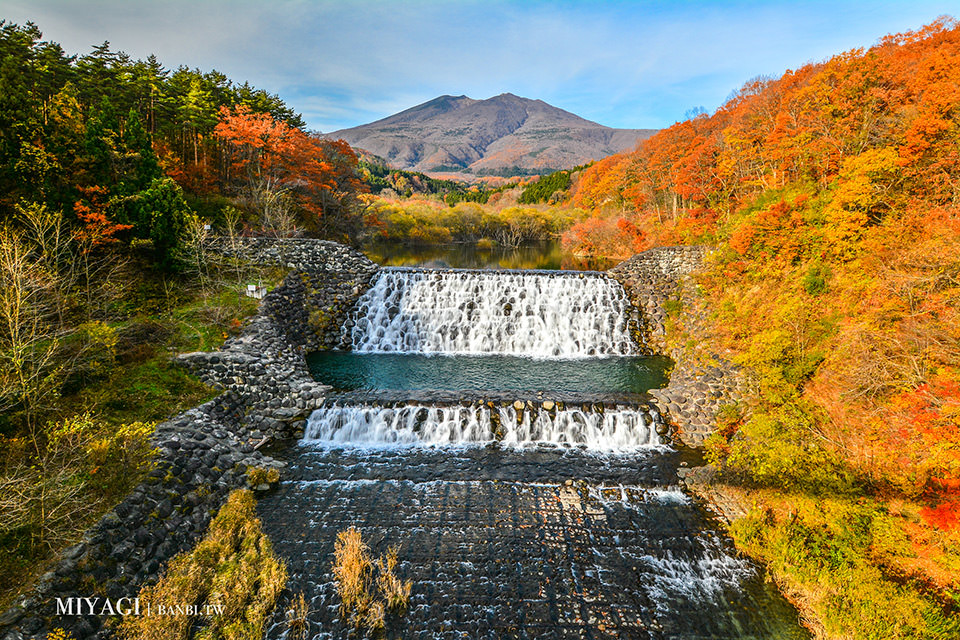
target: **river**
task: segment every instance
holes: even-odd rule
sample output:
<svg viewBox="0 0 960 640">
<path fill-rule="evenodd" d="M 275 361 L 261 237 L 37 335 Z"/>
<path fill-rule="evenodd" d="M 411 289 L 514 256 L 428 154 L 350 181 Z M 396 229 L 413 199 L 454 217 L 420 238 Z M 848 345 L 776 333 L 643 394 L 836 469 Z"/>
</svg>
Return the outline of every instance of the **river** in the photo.
<svg viewBox="0 0 960 640">
<path fill-rule="evenodd" d="M 389 620 L 388 638 L 618 638 L 661 639 L 808 638 L 795 611 L 756 565 L 738 554 L 709 513 L 677 486 L 676 468 L 698 463 L 698 453 L 665 441 L 663 418 L 645 400 L 645 391 L 665 384 L 671 362 L 647 355 L 630 324 L 628 302 L 619 284 L 598 272 L 548 271 L 549 257 L 524 254 L 535 270 L 505 272 L 500 261 L 443 250 L 405 258 L 407 268 L 384 268 L 357 304 L 351 334 L 352 352 L 311 355 L 312 374 L 336 390 L 310 418 L 303 439 L 281 453 L 291 465 L 279 489 L 260 499 L 259 511 L 267 533 L 289 565 L 291 592 L 303 592 L 310 604 L 311 638 L 348 638 L 351 630 L 340 619 L 331 559 L 337 532 L 355 525 L 376 554 L 398 545 L 400 577 L 414 581 L 409 610 L 403 618 Z M 267 637 L 284 638 L 286 624 L 278 616 Z"/>
</svg>

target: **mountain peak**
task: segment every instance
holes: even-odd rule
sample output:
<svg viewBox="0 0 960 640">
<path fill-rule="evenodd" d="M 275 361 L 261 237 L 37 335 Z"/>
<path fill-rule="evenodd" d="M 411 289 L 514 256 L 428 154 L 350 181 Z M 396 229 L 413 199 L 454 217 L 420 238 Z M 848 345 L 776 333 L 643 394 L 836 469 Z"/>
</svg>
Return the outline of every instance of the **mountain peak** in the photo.
<svg viewBox="0 0 960 640">
<path fill-rule="evenodd" d="M 507 92 L 482 100 L 476 100 L 465 96 L 443 95 L 372 123 L 331 133 L 328 137 L 345 139 L 351 145 L 386 159 L 396 168 L 430 172 L 457 172 L 478 174 L 539 173 L 571 167 L 631 148 L 640 140 L 651 135 L 655 130 L 612 129 L 587 120 L 542 101 L 529 99 Z"/>
</svg>

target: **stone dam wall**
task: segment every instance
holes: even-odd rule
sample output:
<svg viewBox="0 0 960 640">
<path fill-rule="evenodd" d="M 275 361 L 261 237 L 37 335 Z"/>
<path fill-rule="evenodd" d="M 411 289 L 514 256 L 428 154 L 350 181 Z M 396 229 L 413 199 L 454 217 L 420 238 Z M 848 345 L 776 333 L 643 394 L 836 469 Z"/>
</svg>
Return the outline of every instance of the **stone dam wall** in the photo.
<svg viewBox="0 0 960 640">
<path fill-rule="evenodd" d="M 654 248 L 636 255 L 611 269 L 608 274 L 622 283 L 634 307 L 638 308 L 642 334 L 652 352 L 669 356 L 675 363 L 667 388 L 650 390 L 656 405 L 676 430 L 677 437 L 688 446 L 699 447 L 716 428 L 716 413 L 725 405 L 742 402 L 752 386 L 743 369 L 711 350 L 707 310 L 697 289 L 694 275 L 705 266 L 707 251 L 701 247 L 676 246 Z M 681 342 L 668 340 L 668 322 L 685 334 L 691 339 Z"/>
<path fill-rule="evenodd" d="M 304 239 L 281 240 L 254 238 L 228 245 L 218 240 L 208 250 L 291 269 L 282 284 L 264 296 L 259 313 L 246 323 L 240 336 L 227 341 L 219 351 L 182 354 L 177 361 L 223 393 L 217 398 L 158 425 L 153 439 L 158 451 L 155 468 L 132 493 L 91 528 L 12 608 L 0 615 L 0 640 L 44 639 L 51 628 L 62 627 L 78 639 L 114 637 L 98 615 L 56 617 L 55 598 L 83 597 L 118 598 L 135 596 L 143 585 L 155 582 L 166 562 L 179 552 L 192 548 L 231 490 L 249 485 L 247 470 L 252 467 L 281 469 L 286 465 L 258 451 L 266 443 L 300 436 L 310 413 L 330 395 L 330 387 L 314 382 L 307 369 L 304 354 L 317 349 L 349 348 L 350 310 L 370 285 L 378 267 L 359 252 L 336 243 Z M 680 322 L 691 336 L 705 336 L 706 318 L 691 275 L 703 265 L 704 252 L 698 248 L 670 247 L 647 250 L 608 272 L 623 284 L 635 308 L 631 320 L 652 352 L 669 355 L 678 363 L 667 388 L 653 391 L 643 404 L 655 409 L 670 422 L 675 436 L 688 445 L 699 446 L 713 428 L 716 411 L 726 403 L 738 401 L 749 387 L 745 375 L 730 362 L 667 342 L 667 322 Z M 515 403 L 552 409 L 566 399 L 550 396 L 526 399 L 489 397 L 488 402 L 499 404 Z M 671 317 L 671 301 L 679 301 L 679 315 Z M 383 397 L 380 402 L 399 402 L 403 399 Z"/>
</svg>

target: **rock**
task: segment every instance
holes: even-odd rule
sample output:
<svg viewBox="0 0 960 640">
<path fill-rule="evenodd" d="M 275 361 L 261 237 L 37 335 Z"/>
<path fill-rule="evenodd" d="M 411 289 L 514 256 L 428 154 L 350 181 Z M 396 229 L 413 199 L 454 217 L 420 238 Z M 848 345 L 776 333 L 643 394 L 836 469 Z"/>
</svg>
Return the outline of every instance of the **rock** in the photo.
<svg viewBox="0 0 960 640">
<path fill-rule="evenodd" d="M 688 469 L 683 477 L 687 484 L 704 485 L 708 485 L 713 483 L 716 477 L 716 469 L 711 466 L 699 466 Z"/>
<path fill-rule="evenodd" d="M 157 507 L 157 513 L 160 518 L 165 518 L 171 514 L 173 510 L 173 506 L 170 499 L 165 499 L 160 502 Z"/>
<path fill-rule="evenodd" d="M 36 617 L 29 617 L 20 622 L 20 626 L 23 632 L 27 634 L 33 634 L 40 630 L 43 624 L 40 618 Z"/>
</svg>

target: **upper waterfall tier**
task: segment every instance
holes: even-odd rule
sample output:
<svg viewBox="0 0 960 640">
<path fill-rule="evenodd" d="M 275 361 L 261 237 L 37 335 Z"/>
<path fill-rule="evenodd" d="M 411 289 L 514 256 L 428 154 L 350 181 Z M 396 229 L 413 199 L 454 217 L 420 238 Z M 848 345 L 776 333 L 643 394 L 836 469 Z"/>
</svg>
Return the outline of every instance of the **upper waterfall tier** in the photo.
<svg viewBox="0 0 960 640">
<path fill-rule="evenodd" d="M 353 351 L 371 353 L 506 354 L 546 358 L 570 358 L 635 355 L 639 352 L 628 328 L 628 301 L 620 284 L 602 274 L 592 273 L 565 274 L 537 272 L 417 271 L 398 269 L 383 269 L 369 290 L 357 301 L 352 337 Z"/>
</svg>

